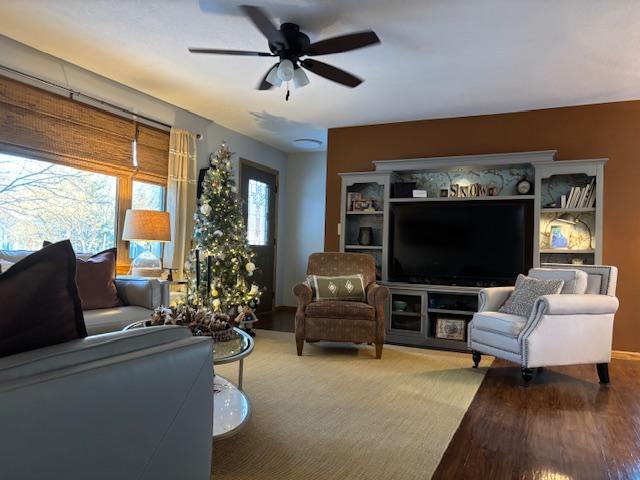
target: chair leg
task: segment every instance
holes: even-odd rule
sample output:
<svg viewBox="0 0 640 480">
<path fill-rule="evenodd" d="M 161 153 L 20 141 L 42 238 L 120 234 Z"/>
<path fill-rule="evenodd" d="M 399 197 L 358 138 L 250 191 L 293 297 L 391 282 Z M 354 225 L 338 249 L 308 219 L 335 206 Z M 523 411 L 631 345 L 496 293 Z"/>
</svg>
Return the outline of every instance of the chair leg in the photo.
<svg viewBox="0 0 640 480">
<path fill-rule="evenodd" d="M 472 351 L 472 357 L 474 365 L 473 368 L 477 368 L 481 360 L 481 353 L 477 351 L 473 350 L 475 351 Z"/>
<path fill-rule="evenodd" d="M 600 363 L 596 365 L 600 383 L 605 384 L 611 383 L 610 382 L 610 381 L 608 369 L 608 363 Z"/>
<path fill-rule="evenodd" d="M 533 377 L 533 369 L 529 368 L 522 367 L 521 370 L 522 377 L 524 382 L 524 385 L 527 386 L 532 379 Z"/>
<path fill-rule="evenodd" d="M 376 354 L 376 358 L 379 359 L 380 359 L 382 355 L 383 345 L 382 343 L 377 343 L 375 344 Z"/>
<path fill-rule="evenodd" d="M 296 339 L 297 355 L 299 356 L 303 355 L 302 354 L 304 343 L 304 339 Z"/>
</svg>

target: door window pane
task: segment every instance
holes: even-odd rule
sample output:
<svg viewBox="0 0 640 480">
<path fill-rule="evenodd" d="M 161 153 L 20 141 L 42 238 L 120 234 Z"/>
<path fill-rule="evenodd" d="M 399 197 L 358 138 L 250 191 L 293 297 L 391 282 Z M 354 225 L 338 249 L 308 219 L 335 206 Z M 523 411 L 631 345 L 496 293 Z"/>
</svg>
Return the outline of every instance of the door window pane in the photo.
<svg viewBox="0 0 640 480">
<path fill-rule="evenodd" d="M 156 210 L 160 211 L 164 210 L 164 187 L 154 184 L 138 181 L 133 181 L 132 188 L 132 209 Z M 131 241 L 130 244 L 129 255 L 132 259 L 137 257 L 144 249 L 144 245 L 138 242 Z M 162 245 L 159 241 L 150 243 L 151 250 L 158 258 L 162 258 Z"/>
<path fill-rule="evenodd" d="M 116 177 L 80 170 L 48 162 L 0 153 L 0 249 L 40 250 L 43 240 L 54 242 L 69 238 L 76 252 L 97 252 L 115 246 L 116 192 Z"/>
<path fill-rule="evenodd" d="M 247 236 L 249 244 L 258 246 L 267 245 L 269 240 L 268 230 L 269 208 L 269 184 L 252 179 L 248 180 L 248 203 L 247 207 L 248 211 L 247 220 Z"/>
</svg>

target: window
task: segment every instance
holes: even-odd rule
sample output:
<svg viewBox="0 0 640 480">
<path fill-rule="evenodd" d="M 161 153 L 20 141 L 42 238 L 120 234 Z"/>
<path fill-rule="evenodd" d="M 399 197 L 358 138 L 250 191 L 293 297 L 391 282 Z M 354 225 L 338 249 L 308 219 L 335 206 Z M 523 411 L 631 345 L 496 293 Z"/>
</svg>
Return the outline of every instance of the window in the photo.
<svg viewBox="0 0 640 480">
<path fill-rule="evenodd" d="M 162 186 L 150 183 L 137 181 L 133 181 L 132 188 L 132 198 L 131 209 L 157 210 L 160 211 L 164 210 L 164 189 Z M 130 242 L 129 253 L 129 257 L 133 259 L 144 250 L 144 244 L 137 242 Z M 151 242 L 151 250 L 158 258 L 162 258 L 162 244 L 159 242 Z"/>
<path fill-rule="evenodd" d="M 48 162 L 7 154 L 0 153 L 0 249 L 40 250 L 43 240 L 54 242 L 69 238 L 77 252 L 95 252 L 116 246 L 117 177 L 81 170 Z"/>
<path fill-rule="evenodd" d="M 247 206 L 248 210 L 247 221 L 247 236 L 249 244 L 260 246 L 268 245 L 269 230 L 268 232 L 269 202 L 269 184 L 252 179 L 248 180 L 248 199 Z"/>
</svg>

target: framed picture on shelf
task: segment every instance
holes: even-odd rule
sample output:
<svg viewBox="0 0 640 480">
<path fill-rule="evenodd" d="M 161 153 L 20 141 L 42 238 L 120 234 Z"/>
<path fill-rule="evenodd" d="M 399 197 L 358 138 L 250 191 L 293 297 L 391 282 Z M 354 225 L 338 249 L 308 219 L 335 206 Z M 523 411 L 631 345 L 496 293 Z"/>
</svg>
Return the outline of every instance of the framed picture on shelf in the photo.
<svg viewBox="0 0 640 480">
<path fill-rule="evenodd" d="M 347 211 L 353 211 L 355 210 L 354 205 L 355 202 L 361 200 L 362 198 L 362 194 L 358 192 L 347 192 Z"/>
<path fill-rule="evenodd" d="M 555 249 L 564 249 L 568 248 L 568 239 L 563 231 L 563 227 L 557 225 L 555 226 L 551 226 L 550 231 L 550 248 Z"/>
<path fill-rule="evenodd" d="M 453 318 L 438 318 L 436 322 L 436 337 L 438 338 L 465 341 L 466 325 L 465 320 Z"/>
<path fill-rule="evenodd" d="M 374 210 L 373 209 L 373 205 L 372 200 L 360 199 L 358 200 L 354 200 L 352 207 L 352 210 L 361 212 Z"/>
</svg>

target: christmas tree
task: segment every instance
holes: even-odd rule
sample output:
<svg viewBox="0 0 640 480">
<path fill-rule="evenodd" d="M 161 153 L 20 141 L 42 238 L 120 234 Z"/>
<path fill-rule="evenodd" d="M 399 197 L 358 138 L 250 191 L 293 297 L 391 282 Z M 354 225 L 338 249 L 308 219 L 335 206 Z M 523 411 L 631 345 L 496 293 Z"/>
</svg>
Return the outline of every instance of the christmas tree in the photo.
<svg viewBox="0 0 640 480">
<path fill-rule="evenodd" d="M 189 285 L 188 303 L 195 308 L 206 307 L 218 312 L 226 313 L 232 316 L 255 309 L 259 301 L 261 293 L 259 287 L 250 281 L 256 268 L 253 262 L 255 254 L 249 249 L 241 206 L 232 174 L 231 161 L 232 154 L 224 142 L 216 152 L 211 154 L 209 160 L 210 165 L 203 182 L 199 208 L 196 213 L 193 238 L 194 246 L 186 266 Z"/>
</svg>

